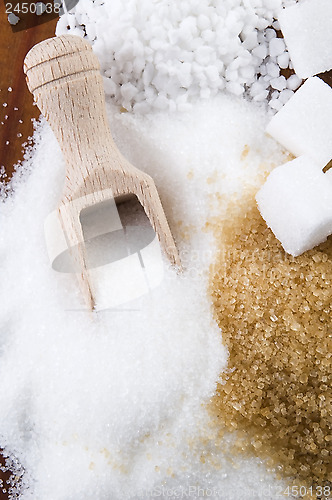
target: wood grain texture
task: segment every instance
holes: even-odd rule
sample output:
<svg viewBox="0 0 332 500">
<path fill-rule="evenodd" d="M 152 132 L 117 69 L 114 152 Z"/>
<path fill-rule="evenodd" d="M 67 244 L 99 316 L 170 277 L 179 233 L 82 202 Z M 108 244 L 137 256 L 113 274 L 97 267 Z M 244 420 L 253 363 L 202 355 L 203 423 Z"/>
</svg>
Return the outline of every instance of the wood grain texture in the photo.
<svg viewBox="0 0 332 500">
<path fill-rule="evenodd" d="M 22 146 L 33 133 L 31 118 L 39 118 L 40 112 L 37 107 L 33 105 L 33 99 L 26 86 L 23 70 L 23 60 L 28 50 L 38 42 L 53 35 L 55 31 L 56 19 L 23 31 L 13 32 L 6 15 L 2 1 L 0 7 L 0 60 L 1 64 L 0 79 L 0 166 L 4 167 L 8 177 L 12 174 L 14 165 L 23 158 Z M 8 88 L 12 89 L 11 93 Z"/>
<path fill-rule="evenodd" d="M 59 217 L 70 249 L 79 249 L 72 253 L 78 267 L 82 271 L 78 274 L 79 284 L 88 308 L 92 310 L 95 305 L 95 297 L 88 269 L 80 217 L 81 210 L 111 198 L 116 200 L 134 194 L 141 204 L 157 235 L 162 249 L 172 264 L 180 267 L 180 260 L 156 187 L 152 178 L 130 164 L 120 152 L 112 137 L 107 116 L 103 83 L 98 60 L 93 52 L 90 44 L 79 37 L 70 35 L 64 35 L 41 42 L 31 49 L 25 58 L 24 69 L 27 76 L 27 83 L 39 108 L 49 123 L 59 143 L 66 162 L 66 176 L 63 194 L 59 207 Z"/>
</svg>

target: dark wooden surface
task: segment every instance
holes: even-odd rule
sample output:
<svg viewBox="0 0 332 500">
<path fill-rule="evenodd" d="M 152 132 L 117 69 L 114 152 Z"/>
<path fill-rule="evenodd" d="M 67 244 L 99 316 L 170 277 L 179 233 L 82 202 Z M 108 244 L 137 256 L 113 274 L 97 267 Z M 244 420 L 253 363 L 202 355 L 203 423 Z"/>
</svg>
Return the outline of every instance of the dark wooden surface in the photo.
<svg viewBox="0 0 332 500">
<path fill-rule="evenodd" d="M 3 166 L 9 179 L 13 171 L 14 166 L 23 158 L 22 145 L 32 135 L 33 129 L 31 119 L 39 116 L 39 110 L 33 104 L 33 99 L 26 86 L 25 79 L 22 68 L 25 55 L 34 44 L 54 35 L 56 20 L 54 15 L 49 17 L 49 19 L 38 25 L 24 30 L 13 31 L 11 26 L 8 22 L 3 2 L 0 6 L 0 61 L 1 65 L 0 74 L 0 167 Z M 0 500 L 8 499 L 7 493 L 3 493 L 3 489 L 6 489 L 6 482 L 9 475 L 0 471 L 0 478 L 5 483 L 0 489 Z M 0 464 L 4 463 L 0 454 Z"/>
<path fill-rule="evenodd" d="M 54 35 L 56 19 L 51 19 L 50 21 L 28 29 L 14 32 L 8 22 L 3 3 L 0 3 L 0 60 L 1 64 L 0 77 L 0 166 L 4 167 L 9 177 L 13 170 L 13 165 L 22 159 L 22 145 L 33 132 L 31 119 L 39 116 L 39 110 L 33 104 L 33 99 L 26 86 L 25 79 L 22 68 L 25 55 L 32 46 L 44 39 Z M 8 88 L 12 89 L 11 93 Z"/>
</svg>

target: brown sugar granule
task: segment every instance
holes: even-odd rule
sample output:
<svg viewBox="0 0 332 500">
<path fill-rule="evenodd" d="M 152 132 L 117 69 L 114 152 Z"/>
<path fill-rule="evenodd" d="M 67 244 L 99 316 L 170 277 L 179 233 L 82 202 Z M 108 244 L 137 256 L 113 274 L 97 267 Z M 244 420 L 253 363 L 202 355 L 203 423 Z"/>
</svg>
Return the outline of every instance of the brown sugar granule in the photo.
<svg viewBox="0 0 332 500">
<path fill-rule="evenodd" d="M 284 477 L 295 478 L 299 484 L 324 486 L 332 480 L 329 454 L 331 445 L 330 368 L 332 323 L 331 319 L 332 301 L 332 238 L 318 247 L 296 258 L 287 255 L 261 217 L 252 196 L 243 206 L 230 208 L 231 215 L 226 222 L 220 221 L 212 224 L 218 242 L 219 252 L 211 273 L 211 292 L 215 316 L 229 351 L 229 371 L 223 375 L 216 395 L 212 402 L 212 411 L 217 417 L 221 430 L 236 430 L 241 438 L 239 448 L 251 452 L 267 460 L 268 466 L 280 472 Z"/>
</svg>

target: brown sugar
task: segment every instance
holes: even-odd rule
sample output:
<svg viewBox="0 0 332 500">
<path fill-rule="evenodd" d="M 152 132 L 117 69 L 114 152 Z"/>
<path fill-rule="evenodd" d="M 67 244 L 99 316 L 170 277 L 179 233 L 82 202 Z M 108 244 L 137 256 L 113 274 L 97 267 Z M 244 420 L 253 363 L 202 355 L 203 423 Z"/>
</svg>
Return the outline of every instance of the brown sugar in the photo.
<svg viewBox="0 0 332 500">
<path fill-rule="evenodd" d="M 215 316 L 222 333 L 223 339 L 229 350 L 229 371 L 223 375 L 217 393 L 212 402 L 212 411 L 217 417 L 220 430 L 236 430 L 241 438 L 237 441 L 239 449 L 251 452 L 267 460 L 268 466 L 280 472 L 282 476 L 295 479 L 297 484 L 322 486 L 330 484 L 331 478 L 329 452 L 331 445 L 331 413 L 330 402 L 332 279 L 332 238 L 318 247 L 296 258 L 287 255 L 261 217 L 252 197 L 240 206 L 230 208 L 227 221 L 216 221 L 213 225 L 219 248 L 219 252 L 211 273 L 210 284 Z"/>
</svg>

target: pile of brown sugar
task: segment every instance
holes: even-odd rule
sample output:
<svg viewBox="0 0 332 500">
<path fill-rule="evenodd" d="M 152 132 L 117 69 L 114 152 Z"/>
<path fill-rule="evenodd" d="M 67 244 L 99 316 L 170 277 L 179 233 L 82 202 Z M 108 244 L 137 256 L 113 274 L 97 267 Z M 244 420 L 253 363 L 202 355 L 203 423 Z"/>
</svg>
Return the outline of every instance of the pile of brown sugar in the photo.
<svg viewBox="0 0 332 500">
<path fill-rule="evenodd" d="M 258 456 L 267 460 L 268 466 L 280 472 L 282 476 L 296 479 L 294 484 L 321 487 L 330 484 L 331 477 L 329 452 L 332 438 L 331 432 L 330 381 L 331 364 L 332 308 L 332 238 L 318 247 L 296 258 L 287 255 L 261 217 L 252 197 L 239 207 L 230 208 L 228 221 L 220 221 L 213 224 L 219 248 L 219 253 L 211 273 L 211 291 L 215 316 L 222 333 L 223 339 L 229 350 L 229 372 L 223 375 L 217 393 L 212 402 L 212 408 L 221 430 L 235 430 L 239 433 L 238 447 L 244 451 L 254 452 Z"/>
</svg>

